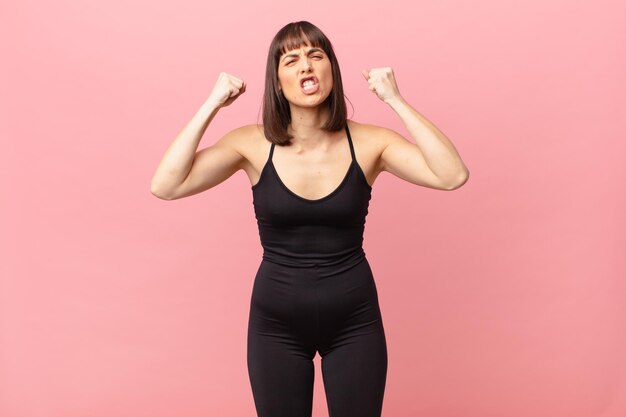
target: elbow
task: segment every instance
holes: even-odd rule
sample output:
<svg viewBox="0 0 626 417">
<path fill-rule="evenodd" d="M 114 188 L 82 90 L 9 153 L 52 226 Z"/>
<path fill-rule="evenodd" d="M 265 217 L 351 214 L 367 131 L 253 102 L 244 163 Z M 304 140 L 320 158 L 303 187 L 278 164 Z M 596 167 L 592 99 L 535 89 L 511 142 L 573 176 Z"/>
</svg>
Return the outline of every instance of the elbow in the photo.
<svg viewBox="0 0 626 417">
<path fill-rule="evenodd" d="M 154 185 L 156 184 L 151 184 L 150 190 L 151 194 L 158 198 L 162 200 L 166 200 L 168 201 L 173 199 L 170 195 L 165 193 L 156 186 Z"/>
<path fill-rule="evenodd" d="M 465 169 L 463 173 L 460 175 L 458 180 L 453 182 L 445 189 L 449 191 L 455 190 L 461 187 L 468 181 L 469 177 L 469 170 Z"/>
</svg>

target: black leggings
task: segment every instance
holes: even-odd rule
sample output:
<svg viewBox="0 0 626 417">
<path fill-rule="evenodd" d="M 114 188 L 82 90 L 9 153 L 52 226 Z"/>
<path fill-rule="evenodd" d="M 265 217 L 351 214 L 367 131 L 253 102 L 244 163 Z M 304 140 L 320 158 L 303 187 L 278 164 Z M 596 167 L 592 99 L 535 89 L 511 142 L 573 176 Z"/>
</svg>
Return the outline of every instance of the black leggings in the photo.
<svg viewBox="0 0 626 417">
<path fill-rule="evenodd" d="M 247 360 L 249 376 L 258 417 L 311 417 L 314 382 L 314 357 L 317 351 L 321 355 L 322 374 L 330 417 L 381 417 L 387 370 L 387 347 L 375 282 L 367 258 L 349 268 L 322 266 L 300 267 L 285 266 L 265 260 L 261 262 L 254 281 L 251 300 L 248 333 Z"/>
</svg>

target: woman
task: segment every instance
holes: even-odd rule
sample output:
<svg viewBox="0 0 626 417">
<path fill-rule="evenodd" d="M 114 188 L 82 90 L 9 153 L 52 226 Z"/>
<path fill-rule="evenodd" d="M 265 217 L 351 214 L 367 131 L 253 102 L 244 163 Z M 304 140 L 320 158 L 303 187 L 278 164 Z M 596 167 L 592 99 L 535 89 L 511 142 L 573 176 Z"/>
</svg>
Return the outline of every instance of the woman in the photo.
<svg viewBox="0 0 626 417">
<path fill-rule="evenodd" d="M 258 417 L 310 417 L 312 412 L 315 353 L 320 353 L 325 391 L 331 417 L 380 417 L 387 373 L 387 348 L 375 281 L 362 246 L 364 228 L 373 181 L 384 170 L 414 184 L 444 190 L 457 189 L 468 179 L 468 171 L 451 142 L 433 125 L 401 98 L 391 68 L 379 68 L 362 72 L 371 90 L 398 113 L 417 143 L 412 143 L 392 130 L 347 120 L 340 70 L 330 41 L 317 27 L 306 21 L 287 24 L 274 37 L 268 54 L 262 127 L 252 123 L 231 131 L 211 146 L 195 153 L 202 135 L 219 109 L 229 105 L 245 91 L 246 84 L 239 78 L 222 72 L 206 102 L 168 148 L 153 178 L 151 192 L 161 199 L 172 200 L 195 194 L 218 185 L 240 169 L 244 169 L 250 179 L 263 254 L 253 285 L 248 328 L 248 370 Z"/>
</svg>

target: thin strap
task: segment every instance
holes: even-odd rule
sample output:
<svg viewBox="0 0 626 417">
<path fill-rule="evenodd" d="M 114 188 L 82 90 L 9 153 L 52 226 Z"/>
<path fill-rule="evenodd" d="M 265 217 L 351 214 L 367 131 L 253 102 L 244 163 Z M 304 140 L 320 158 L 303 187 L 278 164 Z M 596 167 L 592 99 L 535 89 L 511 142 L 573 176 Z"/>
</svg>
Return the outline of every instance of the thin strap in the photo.
<svg viewBox="0 0 626 417">
<path fill-rule="evenodd" d="M 273 142 L 272 141 L 271 146 L 268 160 L 271 161 L 272 159 L 272 157 L 274 149 L 275 143 Z"/>
<path fill-rule="evenodd" d="M 353 144 L 348 126 L 347 121 L 345 127 L 346 130 L 351 152 L 353 162 L 354 161 L 356 161 L 355 153 Z"/>
</svg>

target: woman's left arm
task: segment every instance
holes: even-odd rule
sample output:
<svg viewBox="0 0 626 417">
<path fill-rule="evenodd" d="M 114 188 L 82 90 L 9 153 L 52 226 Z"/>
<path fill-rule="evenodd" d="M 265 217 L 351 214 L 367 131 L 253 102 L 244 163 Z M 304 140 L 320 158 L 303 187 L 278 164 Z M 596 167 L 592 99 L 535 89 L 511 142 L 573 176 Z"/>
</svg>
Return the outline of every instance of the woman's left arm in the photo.
<svg viewBox="0 0 626 417">
<path fill-rule="evenodd" d="M 390 129 L 381 129 L 386 145 L 381 157 L 383 169 L 414 183 L 426 185 L 438 189 L 453 190 L 463 185 L 469 177 L 469 171 L 452 143 L 437 127 L 409 105 L 400 94 L 391 67 L 375 68 L 369 71 L 364 70 L 363 75 L 369 84 L 369 89 L 377 94 L 380 99 L 391 106 L 401 118 L 416 143 L 412 143 Z"/>
</svg>

